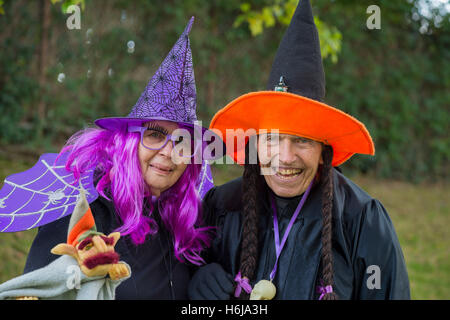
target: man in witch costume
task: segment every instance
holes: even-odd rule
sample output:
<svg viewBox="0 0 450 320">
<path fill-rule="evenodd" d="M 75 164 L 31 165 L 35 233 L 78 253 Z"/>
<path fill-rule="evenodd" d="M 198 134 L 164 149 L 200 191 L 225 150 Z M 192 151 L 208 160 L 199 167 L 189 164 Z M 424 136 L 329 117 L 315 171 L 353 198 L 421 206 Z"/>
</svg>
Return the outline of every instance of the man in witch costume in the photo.
<svg viewBox="0 0 450 320">
<path fill-rule="evenodd" d="M 60 153 L 64 160 L 65 175 L 74 177 L 81 182 L 92 170 L 94 189 L 100 195 L 89 202 L 98 231 L 107 234 L 120 231 L 121 236 L 114 249 L 131 268 L 131 276 L 118 287 L 115 295 L 115 299 L 186 299 L 191 267 L 203 263 L 201 253 L 209 244 L 211 236 L 209 228 L 203 226 L 201 212 L 201 197 L 213 186 L 211 172 L 206 162 L 191 161 L 208 146 L 195 140 L 197 129 L 204 133 L 207 129 L 196 124 L 196 89 L 189 34 L 194 20 L 193 16 L 181 35 L 148 84 L 128 116 L 96 119 L 95 123 L 98 127 L 84 129 L 72 136 Z M 8 183 L 0 191 L 0 198 L 3 204 L 0 209 L 0 232 L 9 232 L 25 222 L 40 227 L 27 258 L 25 273 L 47 266 L 57 258 L 49 251 L 57 245 L 65 241 L 70 215 L 61 216 L 53 212 L 62 207 L 73 194 L 68 194 L 76 187 L 69 185 L 55 191 L 59 179 L 53 183 L 35 190 L 28 204 L 21 206 L 18 198 L 25 183 Z M 27 192 L 37 185 L 26 182 Z M 30 176 L 46 176 L 41 172 L 33 172 Z M 189 138 L 177 129 L 188 130 Z M 28 221 L 33 219 L 39 213 L 39 221 Z"/>
<path fill-rule="evenodd" d="M 248 93 L 231 102 L 213 117 L 210 128 L 218 130 L 226 138 L 227 154 L 244 167 L 243 176 L 209 191 L 204 200 L 204 213 L 209 224 L 217 227 L 217 234 L 208 253 L 208 264 L 199 269 L 190 282 L 188 293 L 191 299 L 228 299 L 234 297 L 256 299 L 410 299 L 409 281 L 401 248 L 389 216 L 380 202 L 369 195 L 335 168 L 357 153 L 374 155 L 374 147 L 371 137 L 363 124 L 349 115 L 324 103 L 325 82 L 317 30 L 315 26 L 309 0 L 301 0 L 277 52 L 267 86 L 267 91 Z M 227 129 L 242 129 L 236 135 L 253 128 L 261 134 L 248 138 L 245 147 L 228 148 L 229 144 L 225 133 Z M 252 155 L 256 153 L 257 161 L 252 162 Z M 239 163 L 238 159 L 245 159 L 245 163 Z"/>
</svg>

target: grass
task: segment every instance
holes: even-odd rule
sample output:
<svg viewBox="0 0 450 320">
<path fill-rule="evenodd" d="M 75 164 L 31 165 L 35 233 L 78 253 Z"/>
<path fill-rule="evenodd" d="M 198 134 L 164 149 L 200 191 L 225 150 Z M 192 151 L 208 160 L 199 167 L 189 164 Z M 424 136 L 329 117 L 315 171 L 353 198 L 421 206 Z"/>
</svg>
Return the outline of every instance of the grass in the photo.
<svg viewBox="0 0 450 320">
<path fill-rule="evenodd" d="M 33 230 L 11 233 L 0 233 L 0 283 L 21 274 L 23 270 L 28 252 L 37 230 L 33 229 Z M 2 181 L 1 186 L 3 186 L 3 181 L 8 175 L 26 170 L 33 166 L 38 157 L 31 154 L 27 155 L 20 153 L 11 152 L 2 148 L 0 155 L 0 180 Z M 14 153 L 17 157 L 12 157 Z"/>
<path fill-rule="evenodd" d="M 402 247 L 407 265 L 411 287 L 411 294 L 413 299 L 450 299 L 450 283 L 449 230 L 450 220 L 449 197 L 450 185 L 442 183 L 416 185 L 404 182 L 381 180 L 362 176 L 353 176 L 352 179 L 360 186 L 370 194 L 381 201 L 387 210 L 393 222 Z M 37 230 L 31 230 L 22 232 L 0 234 L 0 283 L 21 274 L 26 260 L 27 253 Z M 8 175 L 29 169 L 37 160 L 39 155 L 20 154 L 14 158 L 7 152 L 0 152 L 0 178 L 1 182 Z M 216 186 L 242 175 L 242 168 L 237 165 L 216 165 L 212 168 Z"/>
<path fill-rule="evenodd" d="M 450 299 L 450 266 L 449 245 L 450 235 L 448 226 L 450 225 L 449 192 L 449 186 L 441 183 L 421 185 L 414 185 L 402 182 L 390 181 L 381 182 L 359 176 L 353 180 L 374 197 L 380 200 L 388 211 L 393 222 L 406 260 L 411 286 L 411 294 L 413 299 Z"/>
</svg>

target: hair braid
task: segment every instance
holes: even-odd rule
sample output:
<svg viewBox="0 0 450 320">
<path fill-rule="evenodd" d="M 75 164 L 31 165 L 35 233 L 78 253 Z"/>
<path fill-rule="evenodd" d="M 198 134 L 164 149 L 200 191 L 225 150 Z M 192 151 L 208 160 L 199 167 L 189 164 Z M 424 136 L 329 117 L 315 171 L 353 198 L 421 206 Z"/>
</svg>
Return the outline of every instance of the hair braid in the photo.
<svg viewBox="0 0 450 320">
<path fill-rule="evenodd" d="M 258 256 L 258 221 L 257 204 L 258 182 L 260 171 L 259 164 L 249 164 L 248 161 L 249 147 L 250 143 L 248 143 L 246 147 L 246 161 L 244 168 L 242 189 L 243 213 L 243 226 L 240 259 L 240 269 L 242 276 L 252 280 L 257 266 Z M 243 290 L 240 297 L 242 299 L 248 299 L 249 295 Z"/>
<path fill-rule="evenodd" d="M 322 235 L 322 261 L 323 265 L 322 276 L 324 282 L 323 286 L 333 286 L 333 273 L 332 240 L 332 213 L 333 191 L 333 178 L 332 176 L 333 168 L 331 164 L 333 156 L 333 150 L 331 146 L 325 145 L 322 152 L 323 164 L 321 178 L 322 200 L 322 216 L 323 220 Z M 322 300 L 337 300 L 338 298 L 337 294 L 334 291 L 329 293 L 325 293 Z"/>
</svg>

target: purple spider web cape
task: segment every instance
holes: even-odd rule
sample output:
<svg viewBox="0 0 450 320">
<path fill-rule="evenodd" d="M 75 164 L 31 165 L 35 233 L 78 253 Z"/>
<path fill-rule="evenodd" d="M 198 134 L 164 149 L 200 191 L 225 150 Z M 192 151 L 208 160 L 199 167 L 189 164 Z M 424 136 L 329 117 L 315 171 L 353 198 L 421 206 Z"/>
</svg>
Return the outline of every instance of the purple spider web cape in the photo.
<svg viewBox="0 0 450 320">
<path fill-rule="evenodd" d="M 79 196 L 81 187 L 86 190 L 86 196 L 89 202 L 93 201 L 99 196 L 93 185 L 93 169 L 89 170 L 86 175 L 82 176 L 78 184 L 75 184 L 75 179 L 72 173 L 65 170 L 65 161 L 68 154 L 64 154 L 56 161 L 58 154 L 54 153 L 49 153 L 41 156 L 38 161 L 32 168 L 20 173 L 14 174 L 7 177 L 4 182 L 4 186 L 0 190 L 0 232 L 11 232 L 27 230 L 47 224 L 72 213 Z"/>
<path fill-rule="evenodd" d="M 32 229 L 47 224 L 71 214 L 75 206 L 82 188 L 86 191 L 86 198 L 90 204 L 97 199 L 98 193 L 93 184 L 94 167 L 88 170 L 80 179 L 79 183 L 75 183 L 74 174 L 64 168 L 68 153 L 63 154 L 57 159 L 58 154 L 50 153 L 42 155 L 34 166 L 26 171 L 8 176 L 4 181 L 4 185 L 0 190 L 0 232 L 14 232 Z M 214 186 L 210 167 L 207 161 L 204 161 L 197 183 L 197 189 L 201 198 Z"/>
</svg>

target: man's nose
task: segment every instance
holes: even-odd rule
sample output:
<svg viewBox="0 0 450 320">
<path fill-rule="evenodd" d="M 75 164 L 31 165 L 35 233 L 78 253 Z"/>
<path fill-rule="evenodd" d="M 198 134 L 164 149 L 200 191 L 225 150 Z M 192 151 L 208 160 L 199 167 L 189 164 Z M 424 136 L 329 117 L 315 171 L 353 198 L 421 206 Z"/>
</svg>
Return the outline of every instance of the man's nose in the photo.
<svg viewBox="0 0 450 320">
<path fill-rule="evenodd" d="M 292 142 L 288 139 L 280 139 L 279 148 L 279 159 L 280 163 L 284 163 L 287 164 L 291 163 L 295 161 L 295 154 L 293 151 L 293 147 Z"/>
</svg>

